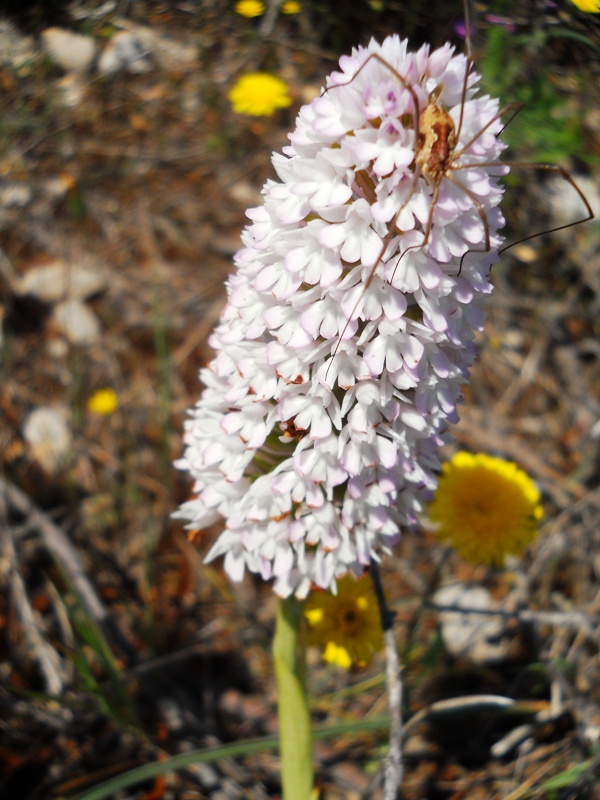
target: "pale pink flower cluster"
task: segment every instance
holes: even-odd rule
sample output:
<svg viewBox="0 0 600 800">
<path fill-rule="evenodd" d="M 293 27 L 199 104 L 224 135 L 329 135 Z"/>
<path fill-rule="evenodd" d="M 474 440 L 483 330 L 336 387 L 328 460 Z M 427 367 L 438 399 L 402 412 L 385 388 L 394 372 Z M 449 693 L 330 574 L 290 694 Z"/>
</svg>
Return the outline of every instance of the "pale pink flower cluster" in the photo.
<svg viewBox="0 0 600 800">
<path fill-rule="evenodd" d="M 496 100 L 476 96 L 477 76 L 451 46 L 409 53 L 406 42 L 393 35 L 380 45 L 374 41 L 340 60 L 341 71 L 330 75 L 327 91 L 301 110 L 288 147 L 272 158 L 279 180 L 266 182 L 263 206 L 247 211 L 250 219 L 228 288 L 228 302 L 211 342 L 217 356 L 201 373 L 204 391 L 186 426 L 184 457 L 176 464 L 194 477 L 193 496 L 177 513 L 194 530 L 225 520 L 225 528 L 206 558 L 225 555 L 224 567 L 232 580 L 240 580 L 246 569 L 273 580 L 276 594 L 306 596 L 312 583 L 327 589 L 346 571 L 360 572 L 396 542 L 401 529 L 413 527 L 437 483 L 438 455 L 448 424 L 457 421 L 456 405 L 474 355 L 473 335 L 483 324 L 482 300 L 491 290 L 488 277 L 500 243 L 499 176 L 506 171 L 497 161 L 503 147 L 496 138 L 501 128 Z M 423 145 L 423 132 L 415 142 L 419 116 L 433 102 L 453 117 L 457 140 L 444 176 L 433 180 L 416 158 Z M 440 192 L 430 214 L 436 181 Z"/>
</svg>

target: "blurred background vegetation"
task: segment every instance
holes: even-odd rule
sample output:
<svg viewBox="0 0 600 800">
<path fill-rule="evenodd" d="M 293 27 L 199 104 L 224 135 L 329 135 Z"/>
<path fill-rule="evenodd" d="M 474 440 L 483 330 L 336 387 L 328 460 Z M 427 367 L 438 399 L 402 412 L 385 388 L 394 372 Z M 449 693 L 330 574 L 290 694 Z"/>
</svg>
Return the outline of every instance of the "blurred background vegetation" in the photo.
<svg viewBox="0 0 600 800">
<path fill-rule="evenodd" d="M 284 145 L 299 107 L 317 95 L 327 73 L 352 46 L 393 33 L 436 47 L 448 40 L 465 52 L 465 14 L 460 1 L 304 0 L 297 12 L 243 17 L 225 0 L 78 0 L 28 3 L 11 0 L 0 7 L 0 293 L 2 320 L 0 403 L 2 551 L 0 555 L 0 797 L 39 800 L 53 797 L 166 799 L 278 797 L 278 770 L 273 751 L 246 742 L 276 732 L 269 652 L 275 599 L 268 588 L 251 579 L 233 588 L 216 567 L 201 564 L 215 530 L 191 541 L 170 515 L 191 491 L 187 477 L 175 472 L 185 414 L 199 397 L 198 369 L 211 356 L 205 340 L 219 315 L 246 208 L 261 203 L 260 187 L 271 174 L 270 154 Z M 406 537 L 383 577 L 395 611 L 407 685 L 406 798 L 596 798 L 600 718 L 598 639 L 600 368 L 600 279 L 597 222 L 519 244 L 493 269 L 497 289 L 456 437 L 461 447 L 506 456 L 520 463 L 542 488 L 548 521 L 538 544 L 503 571 L 469 566 L 428 536 Z M 568 1 L 498 2 L 471 5 L 471 52 L 486 92 L 525 107 L 507 127 L 508 160 L 551 163 L 567 168 L 598 212 L 600 15 L 584 14 Z M 374 797 L 386 730 L 368 731 L 386 711 L 380 659 L 365 671 L 326 669 L 316 652 L 309 666 L 316 721 L 346 725 L 345 732 L 317 747 L 318 771 L 323 798 Z M 582 218 L 586 211 L 567 181 L 554 172 L 523 167 L 510 173 L 505 206 L 509 242 Z M 490 607 L 515 612 L 495 634 L 504 647 L 493 655 L 453 651 L 440 613 L 430 607 L 437 588 L 448 582 L 485 589 Z M 235 115 L 226 94 L 240 74 L 267 71 L 287 81 L 293 105 L 267 118 Z M 465 704 L 439 711 L 438 701 L 484 692 L 517 700 L 510 712 Z M 131 787 L 94 795 L 93 786 L 144 765 L 152 765 Z"/>
</svg>

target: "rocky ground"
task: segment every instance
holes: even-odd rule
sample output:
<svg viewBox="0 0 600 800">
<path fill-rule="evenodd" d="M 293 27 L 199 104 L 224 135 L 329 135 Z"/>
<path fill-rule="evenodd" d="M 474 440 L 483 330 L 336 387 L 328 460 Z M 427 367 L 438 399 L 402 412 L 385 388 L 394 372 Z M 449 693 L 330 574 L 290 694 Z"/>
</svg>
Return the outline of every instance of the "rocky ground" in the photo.
<svg viewBox="0 0 600 800">
<path fill-rule="evenodd" d="M 247 19 L 219 0 L 168 2 L 5 3 L 0 15 L 0 288 L 2 320 L 0 407 L 2 549 L 0 553 L 0 795 L 4 800 L 82 797 L 101 781 L 171 755 L 275 733 L 274 693 L 269 654 L 275 600 L 268 589 L 251 580 L 232 589 L 217 569 L 202 566 L 207 539 L 192 544 L 170 514 L 188 494 L 187 479 L 174 471 L 186 411 L 198 397 L 197 371 L 210 355 L 205 340 L 220 311 L 246 208 L 260 203 L 260 187 L 271 174 L 270 153 L 283 146 L 299 106 L 317 95 L 324 77 L 352 44 L 395 31 L 438 44 L 455 35 L 462 8 L 444 0 L 426 4 L 353 0 L 342 13 L 334 2 L 305 2 L 299 14 Z M 599 606 L 600 538 L 600 230 L 595 222 L 520 243 L 494 269 L 496 289 L 456 437 L 459 447 L 510 457 L 528 471 L 542 489 L 547 516 L 541 536 L 522 558 L 500 571 L 469 566 L 426 535 L 406 537 L 384 574 L 406 672 L 406 799 L 600 798 Z M 475 58 L 505 102 L 528 103 L 508 129 L 514 161 L 557 160 L 574 178 L 600 214 L 599 23 L 564 0 L 498 23 L 502 4 L 476 4 L 473 29 Z M 138 800 L 279 797 L 278 761 L 272 748 L 152 777 L 111 796 Z M 522 168 L 507 182 L 508 241 L 576 220 L 583 212 L 569 183 L 555 171 Z M 317 743 L 317 771 L 323 799 L 377 797 L 386 731 L 379 729 Z M 366 719 L 386 712 L 380 657 L 366 671 L 328 672 L 315 652 L 310 668 L 316 722 L 325 723 Z M 226 92 L 239 73 L 267 70 L 288 81 L 293 103 L 270 118 L 234 115 Z M 89 410 L 88 399 L 107 386 L 117 391 L 118 409 L 106 416 Z M 435 600 L 484 612 L 458 618 L 434 607 Z M 525 76 L 529 97 L 518 94 L 513 74 Z M 510 46 L 495 34 L 512 23 Z M 482 694 L 516 701 L 502 706 Z"/>
</svg>

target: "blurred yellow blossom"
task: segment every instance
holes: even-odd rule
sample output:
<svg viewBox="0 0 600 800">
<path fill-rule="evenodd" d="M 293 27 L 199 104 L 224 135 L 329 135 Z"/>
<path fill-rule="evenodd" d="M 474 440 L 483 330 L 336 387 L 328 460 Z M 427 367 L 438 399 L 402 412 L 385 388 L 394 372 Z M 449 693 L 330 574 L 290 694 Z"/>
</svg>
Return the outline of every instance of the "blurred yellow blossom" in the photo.
<svg viewBox="0 0 600 800">
<path fill-rule="evenodd" d="M 109 415 L 115 412 L 119 405 L 117 393 L 111 388 L 105 388 L 97 391 L 88 398 L 87 405 L 87 409 L 94 414 L 103 415 Z"/>
<path fill-rule="evenodd" d="M 438 537 L 449 542 L 461 555 L 474 562 L 501 565 L 506 554 L 518 554 L 535 537 L 543 514 L 539 491 L 531 478 L 513 462 L 481 454 L 473 454 L 461 451 L 443 465 L 437 491 L 428 511 L 428 516 Z"/>
<path fill-rule="evenodd" d="M 265 10 L 265 4 L 260 0 L 239 0 L 235 6 L 235 12 L 247 18 L 251 18 L 261 16 Z"/>
<path fill-rule="evenodd" d="M 288 107 L 292 102 L 288 92 L 288 85 L 282 80 L 268 73 L 248 73 L 240 78 L 227 94 L 235 113 L 253 116 L 271 116 L 277 108 Z"/>
<path fill-rule="evenodd" d="M 600 13 L 600 0 L 571 0 L 574 5 L 579 9 L 584 12 L 591 13 Z"/>
<path fill-rule="evenodd" d="M 349 574 L 337 581 L 337 594 L 327 591 L 312 592 L 305 603 L 304 614 L 308 622 L 307 645 L 324 648 L 323 658 L 328 662 L 347 669 L 354 663 L 363 668 L 369 663 L 374 653 L 384 647 L 379 608 L 371 580 L 368 576 L 358 580 Z"/>
<path fill-rule="evenodd" d="M 281 7 L 281 12 L 284 14 L 293 15 L 301 12 L 302 8 L 301 4 L 295 0 L 286 0 Z"/>
</svg>

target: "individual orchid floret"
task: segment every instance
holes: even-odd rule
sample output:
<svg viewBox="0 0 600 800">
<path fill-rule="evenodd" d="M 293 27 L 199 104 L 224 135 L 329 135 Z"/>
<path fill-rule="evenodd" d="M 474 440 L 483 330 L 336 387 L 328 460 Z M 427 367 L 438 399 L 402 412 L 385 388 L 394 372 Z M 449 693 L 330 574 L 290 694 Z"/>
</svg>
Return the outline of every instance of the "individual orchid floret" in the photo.
<svg viewBox="0 0 600 800">
<path fill-rule="evenodd" d="M 500 244 L 499 179 L 507 170 L 498 160 L 504 146 L 496 139 L 501 127 L 497 101 L 477 94 L 477 77 L 470 62 L 447 45 L 431 53 L 428 47 L 409 53 L 407 42 L 393 36 L 343 57 L 320 97 L 301 109 L 289 145 L 272 159 L 279 180 L 266 182 L 263 206 L 248 211 L 249 221 L 228 287 L 228 303 L 210 342 L 217 355 L 200 374 L 205 390 L 186 424 L 185 453 L 176 466 L 192 473 L 193 496 L 176 514 L 198 530 L 223 520 L 224 530 L 206 559 L 224 555 L 226 572 L 236 581 L 248 570 L 262 575 L 280 596 L 306 596 L 312 585 L 335 591 L 336 580 L 350 571 L 358 575 L 392 548 L 402 529 L 413 528 L 433 494 L 440 469 L 439 448 L 447 439 L 475 352 L 474 337 L 483 324 L 482 304 L 491 290 L 489 274 Z"/>
</svg>

